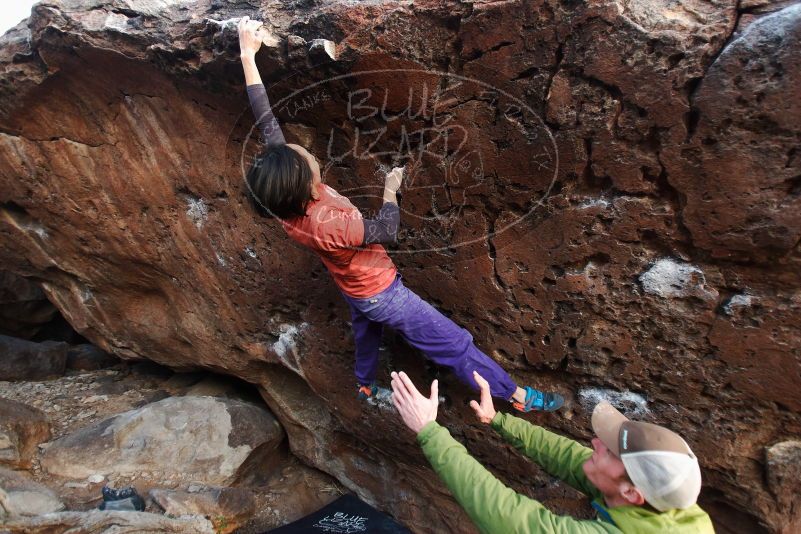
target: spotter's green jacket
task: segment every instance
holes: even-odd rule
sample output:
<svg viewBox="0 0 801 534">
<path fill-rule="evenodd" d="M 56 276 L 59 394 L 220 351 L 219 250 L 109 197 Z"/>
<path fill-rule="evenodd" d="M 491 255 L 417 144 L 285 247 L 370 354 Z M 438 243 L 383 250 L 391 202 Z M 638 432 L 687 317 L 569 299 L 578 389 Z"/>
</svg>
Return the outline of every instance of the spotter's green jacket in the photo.
<svg viewBox="0 0 801 534">
<path fill-rule="evenodd" d="M 599 516 L 597 520 L 581 520 L 552 513 L 539 502 L 517 493 L 503 484 L 470 455 L 464 447 L 452 437 L 446 429 L 435 422 L 428 423 L 418 434 L 417 439 L 432 466 L 482 533 L 513 534 L 540 533 L 581 534 L 611 533 L 642 534 L 670 533 L 683 534 L 713 534 L 714 530 L 709 516 L 696 504 L 682 511 L 678 509 L 660 513 L 648 507 L 630 506 L 607 507 L 599 490 L 590 483 L 581 466 L 592 455 L 592 450 L 572 440 L 553 433 L 511 415 L 498 413 L 490 424 L 509 443 L 540 465 L 544 470 L 590 497 Z"/>
</svg>

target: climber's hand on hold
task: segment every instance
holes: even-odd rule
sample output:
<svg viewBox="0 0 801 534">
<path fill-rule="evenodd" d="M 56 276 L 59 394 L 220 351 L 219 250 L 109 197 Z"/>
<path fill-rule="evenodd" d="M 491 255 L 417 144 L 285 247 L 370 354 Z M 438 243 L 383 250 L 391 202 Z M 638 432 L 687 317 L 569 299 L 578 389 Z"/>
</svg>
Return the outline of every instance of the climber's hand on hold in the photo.
<svg viewBox="0 0 801 534">
<path fill-rule="evenodd" d="M 480 403 L 475 400 L 470 401 L 470 405 L 476 414 L 476 415 L 482 423 L 488 424 L 492 421 L 496 414 L 493 404 L 489 384 L 478 372 L 474 371 L 473 376 L 480 389 Z"/>
<path fill-rule="evenodd" d="M 385 189 L 392 191 L 393 193 L 397 193 L 401 186 L 402 181 L 404 172 L 404 167 L 395 167 L 388 173 L 385 179 Z"/>
<path fill-rule="evenodd" d="M 263 25 L 262 21 L 252 20 L 247 16 L 243 16 L 238 23 L 238 27 L 240 50 L 241 57 L 254 57 L 261 46 L 263 37 L 261 29 Z"/>
<path fill-rule="evenodd" d="M 393 372 L 391 385 L 393 390 L 392 399 L 406 426 L 416 434 L 427 424 L 435 420 L 437 415 L 438 401 L 438 381 L 434 380 L 431 386 L 431 393 L 429 399 L 422 395 L 404 372 L 399 373 Z"/>
<path fill-rule="evenodd" d="M 385 180 L 383 199 L 384 202 L 398 203 L 397 198 L 397 193 L 401 186 L 404 172 L 404 167 L 395 167 L 386 175 Z"/>
</svg>

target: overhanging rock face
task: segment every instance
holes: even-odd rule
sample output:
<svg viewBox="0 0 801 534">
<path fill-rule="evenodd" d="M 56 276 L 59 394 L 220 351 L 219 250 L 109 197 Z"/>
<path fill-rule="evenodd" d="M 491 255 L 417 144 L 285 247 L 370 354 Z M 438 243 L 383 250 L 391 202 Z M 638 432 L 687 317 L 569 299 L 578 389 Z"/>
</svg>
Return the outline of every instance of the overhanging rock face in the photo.
<svg viewBox="0 0 801 534">
<path fill-rule="evenodd" d="M 721 528 L 793 532 L 801 527 L 800 506 L 771 481 L 792 479 L 790 463 L 766 461 L 766 449 L 801 435 L 801 277 L 799 247 L 801 236 L 801 66 L 801 5 L 793 2 L 678 1 L 608 2 L 257 2 L 121 0 L 117 2 L 42 0 L 31 17 L 0 39 L 0 268 L 37 280 L 79 333 L 120 358 L 146 358 L 180 369 L 204 367 L 256 382 L 288 433 L 293 451 L 419 532 L 472 532 L 469 522 L 427 466 L 416 445 L 387 405 L 361 406 L 353 398 L 352 351 L 346 306 L 316 257 L 290 242 L 277 223 L 256 217 L 245 200 L 242 173 L 258 147 L 238 56 L 236 20 L 244 15 L 268 20 L 279 40 L 259 52 L 258 65 L 289 140 L 306 145 L 321 159 L 325 180 L 366 210 L 377 209 L 383 170 L 396 163 L 410 164 L 401 218 L 406 232 L 393 256 L 409 286 L 470 330 L 480 345 L 521 382 L 557 388 L 570 398 L 567 411 L 531 419 L 578 438 L 588 439 L 589 414 L 595 401 L 609 397 L 638 415 L 682 432 L 701 458 L 705 477 L 703 501 Z M 472 422 L 465 387 L 445 378 L 450 400 L 439 417 L 487 465 L 516 488 L 564 512 L 585 513 L 576 499 Z M 420 384 L 430 379 L 419 357 L 390 342 L 387 367 L 408 369 Z"/>
</svg>

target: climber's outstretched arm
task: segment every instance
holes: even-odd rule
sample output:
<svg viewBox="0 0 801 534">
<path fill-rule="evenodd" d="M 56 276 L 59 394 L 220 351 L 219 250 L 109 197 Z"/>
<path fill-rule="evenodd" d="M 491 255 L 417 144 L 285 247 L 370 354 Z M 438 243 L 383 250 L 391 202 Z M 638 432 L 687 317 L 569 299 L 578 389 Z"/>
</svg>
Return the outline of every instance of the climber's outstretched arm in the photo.
<svg viewBox="0 0 801 534">
<path fill-rule="evenodd" d="M 397 242 L 397 237 L 400 221 L 400 215 L 397 196 L 402 181 L 404 169 L 399 166 L 386 175 L 383 196 L 383 204 L 375 219 L 364 219 L 364 246 L 375 243 L 388 244 L 393 244 Z"/>
<path fill-rule="evenodd" d="M 251 20 L 245 15 L 238 24 L 240 48 L 240 55 L 243 66 L 248 95 L 253 113 L 256 118 L 258 127 L 265 144 L 270 145 L 286 143 L 284 136 L 273 113 L 255 61 L 255 56 L 263 41 L 263 25 L 261 21 Z"/>
</svg>

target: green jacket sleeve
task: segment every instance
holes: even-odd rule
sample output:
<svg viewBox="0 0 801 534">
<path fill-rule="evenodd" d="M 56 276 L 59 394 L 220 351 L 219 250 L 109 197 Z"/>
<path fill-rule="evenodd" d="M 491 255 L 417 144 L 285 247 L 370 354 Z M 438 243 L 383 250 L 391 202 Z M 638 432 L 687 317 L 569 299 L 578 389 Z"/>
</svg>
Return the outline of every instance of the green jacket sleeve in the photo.
<svg viewBox="0 0 801 534">
<path fill-rule="evenodd" d="M 516 493 L 504 485 L 471 456 L 462 445 L 452 438 L 448 431 L 435 422 L 430 422 L 420 432 L 417 438 L 425 455 L 434 469 L 481 532 L 485 534 L 525 534 L 532 533 L 591 534 L 619 532 L 614 526 L 598 521 L 580 521 L 568 516 L 556 516 L 537 501 Z"/>
<path fill-rule="evenodd" d="M 512 415 L 498 412 L 491 424 L 492 428 L 499 432 L 504 439 L 528 457 L 533 460 L 551 475 L 567 483 L 576 489 L 593 498 L 602 498 L 601 492 L 590 483 L 583 471 L 582 464 L 592 455 L 592 450 L 571 439 L 560 436 Z"/>
</svg>

